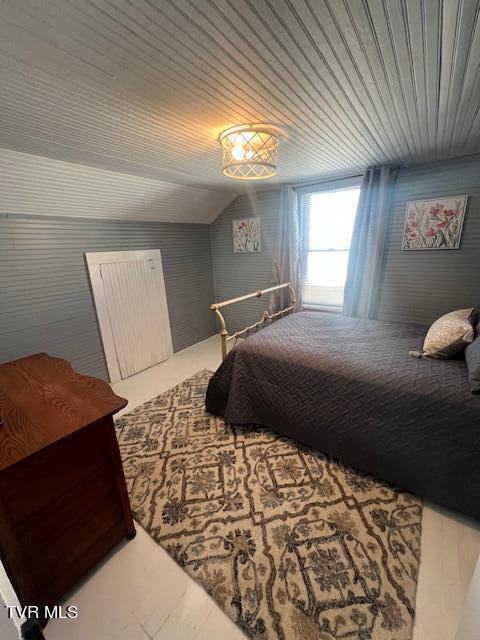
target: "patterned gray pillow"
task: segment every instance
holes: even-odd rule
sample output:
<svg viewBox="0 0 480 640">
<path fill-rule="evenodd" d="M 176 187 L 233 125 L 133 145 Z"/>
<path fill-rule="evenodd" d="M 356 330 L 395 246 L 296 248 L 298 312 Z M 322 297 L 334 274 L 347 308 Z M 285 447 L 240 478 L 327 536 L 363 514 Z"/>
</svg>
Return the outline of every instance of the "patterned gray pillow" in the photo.
<svg viewBox="0 0 480 640">
<path fill-rule="evenodd" d="M 475 316 L 475 312 L 473 308 L 454 311 L 446 314 L 434 322 L 427 333 L 424 343 L 422 352 L 418 353 L 412 353 L 412 355 L 425 356 L 436 358 L 451 358 L 463 351 L 467 344 L 471 343 L 474 337 L 474 331 L 472 323 Z"/>
</svg>

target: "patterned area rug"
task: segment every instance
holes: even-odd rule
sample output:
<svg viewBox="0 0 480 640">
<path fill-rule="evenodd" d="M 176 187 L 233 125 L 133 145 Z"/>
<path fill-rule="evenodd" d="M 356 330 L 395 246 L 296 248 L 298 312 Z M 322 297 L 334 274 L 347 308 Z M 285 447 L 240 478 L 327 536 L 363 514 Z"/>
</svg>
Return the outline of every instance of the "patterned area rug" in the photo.
<svg viewBox="0 0 480 640">
<path fill-rule="evenodd" d="M 116 425 L 134 516 L 149 533 L 213 597 L 221 608 L 251 637 L 264 639 L 309 640 L 411 640 L 420 546 L 422 506 L 418 499 L 355 471 L 297 443 L 259 427 L 232 427 L 204 411 L 204 396 L 211 372 L 203 371 L 119 419 Z"/>
</svg>

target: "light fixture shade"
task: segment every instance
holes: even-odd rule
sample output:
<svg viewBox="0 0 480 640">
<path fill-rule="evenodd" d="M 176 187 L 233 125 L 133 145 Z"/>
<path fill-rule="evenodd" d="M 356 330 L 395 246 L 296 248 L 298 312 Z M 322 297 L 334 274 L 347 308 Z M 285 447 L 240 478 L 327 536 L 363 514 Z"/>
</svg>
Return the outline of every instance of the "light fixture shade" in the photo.
<svg viewBox="0 0 480 640">
<path fill-rule="evenodd" d="M 257 180 L 272 177 L 277 173 L 277 156 L 278 146 L 283 132 L 280 128 L 265 124 L 251 124 L 232 127 L 222 132 L 219 137 L 223 150 L 223 174 L 231 178 Z"/>
</svg>

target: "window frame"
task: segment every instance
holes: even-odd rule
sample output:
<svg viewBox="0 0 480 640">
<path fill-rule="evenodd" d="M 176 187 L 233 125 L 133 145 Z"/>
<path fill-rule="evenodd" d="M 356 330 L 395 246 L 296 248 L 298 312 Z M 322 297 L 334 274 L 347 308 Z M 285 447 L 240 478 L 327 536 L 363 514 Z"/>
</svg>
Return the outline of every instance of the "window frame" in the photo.
<svg viewBox="0 0 480 640">
<path fill-rule="evenodd" d="M 309 253 L 316 253 L 345 252 L 345 249 L 337 249 L 333 248 L 325 249 L 309 249 L 309 240 L 308 236 L 310 224 L 310 198 L 313 194 L 329 192 L 336 192 L 354 189 L 361 189 L 362 174 L 334 180 L 310 185 L 298 189 L 299 204 L 301 213 L 302 224 L 301 237 L 302 259 L 303 270 L 302 277 L 302 289 L 308 284 L 307 275 L 308 257 Z M 335 305 L 308 303 L 303 302 L 303 308 L 309 310 L 328 312 L 342 313 L 343 309 L 343 305 Z M 347 251 L 350 253 L 351 243 Z"/>
</svg>

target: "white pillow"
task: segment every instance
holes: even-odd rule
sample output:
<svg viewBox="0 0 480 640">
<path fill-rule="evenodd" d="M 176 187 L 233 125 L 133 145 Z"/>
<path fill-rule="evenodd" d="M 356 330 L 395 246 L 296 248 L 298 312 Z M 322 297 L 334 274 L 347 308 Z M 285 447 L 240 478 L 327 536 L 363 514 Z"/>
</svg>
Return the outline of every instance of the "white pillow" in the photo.
<svg viewBox="0 0 480 640">
<path fill-rule="evenodd" d="M 428 331 L 424 341 L 423 352 L 417 355 L 422 355 L 434 358 L 450 358 L 460 353 L 467 345 L 473 341 L 474 335 L 474 329 L 472 324 L 475 314 L 475 309 L 469 308 L 450 312 L 442 316 L 433 323 Z"/>
</svg>

